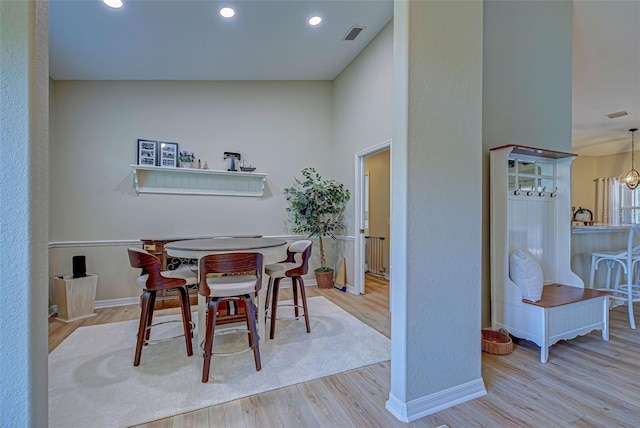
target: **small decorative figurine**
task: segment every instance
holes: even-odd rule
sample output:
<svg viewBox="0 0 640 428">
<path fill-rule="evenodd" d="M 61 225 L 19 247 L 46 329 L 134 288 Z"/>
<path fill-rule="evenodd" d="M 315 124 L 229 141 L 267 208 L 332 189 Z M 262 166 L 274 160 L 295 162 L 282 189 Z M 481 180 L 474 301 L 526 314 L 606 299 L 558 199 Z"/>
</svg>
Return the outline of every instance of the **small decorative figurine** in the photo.
<svg viewBox="0 0 640 428">
<path fill-rule="evenodd" d="M 237 168 L 237 162 L 241 160 L 241 155 L 240 153 L 230 152 L 224 152 L 224 159 L 227 159 L 228 163 L 228 167 L 227 170 L 230 171 L 237 171 L 236 166 Z"/>
<path fill-rule="evenodd" d="M 246 161 L 243 161 L 242 165 L 240 167 L 241 171 L 246 172 L 251 172 L 255 171 L 256 167 L 255 167 L 250 164 L 247 167 Z"/>
</svg>

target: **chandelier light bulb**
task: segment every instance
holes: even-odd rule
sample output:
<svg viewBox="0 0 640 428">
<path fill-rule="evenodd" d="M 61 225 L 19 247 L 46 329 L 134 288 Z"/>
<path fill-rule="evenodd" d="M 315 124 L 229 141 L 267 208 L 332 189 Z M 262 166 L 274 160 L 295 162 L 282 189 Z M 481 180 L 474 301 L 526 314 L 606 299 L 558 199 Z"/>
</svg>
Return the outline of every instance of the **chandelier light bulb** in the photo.
<svg viewBox="0 0 640 428">
<path fill-rule="evenodd" d="M 632 135 L 631 155 L 632 157 L 631 166 L 631 170 L 624 174 L 619 177 L 620 184 L 627 189 L 631 190 L 635 190 L 640 184 L 640 173 L 635 169 L 634 165 L 635 145 L 635 132 L 639 129 L 633 128 L 628 130 Z"/>
<path fill-rule="evenodd" d="M 636 189 L 640 184 L 640 173 L 636 170 L 635 169 L 626 173 L 623 177 L 621 181 L 624 186 L 629 189 L 632 190 Z"/>
</svg>

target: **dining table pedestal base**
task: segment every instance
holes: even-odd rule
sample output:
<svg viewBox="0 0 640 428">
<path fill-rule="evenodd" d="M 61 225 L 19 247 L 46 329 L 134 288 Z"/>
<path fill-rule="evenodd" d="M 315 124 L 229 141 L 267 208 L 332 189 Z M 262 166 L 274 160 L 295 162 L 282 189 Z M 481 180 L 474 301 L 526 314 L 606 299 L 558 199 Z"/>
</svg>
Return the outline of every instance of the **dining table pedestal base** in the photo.
<svg viewBox="0 0 640 428">
<path fill-rule="evenodd" d="M 229 252 L 259 252 L 263 254 L 263 265 L 277 262 L 282 256 L 284 252 L 283 248 L 287 243 L 284 239 L 266 238 L 231 237 L 229 238 L 216 238 L 175 241 L 166 244 L 165 249 L 170 256 L 175 257 L 198 259 L 210 254 Z M 263 283 L 255 302 L 257 306 L 258 335 L 261 343 L 265 340 L 266 335 L 265 328 L 265 303 L 268 278 L 263 274 Z M 206 332 L 206 297 L 198 295 L 198 310 L 197 343 L 202 342 Z M 220 329 L 233 328 L 235 323 L 223 325 Z M 198 345 L 195 350 L 202 355 L 202 349 Z"/>
</svg>

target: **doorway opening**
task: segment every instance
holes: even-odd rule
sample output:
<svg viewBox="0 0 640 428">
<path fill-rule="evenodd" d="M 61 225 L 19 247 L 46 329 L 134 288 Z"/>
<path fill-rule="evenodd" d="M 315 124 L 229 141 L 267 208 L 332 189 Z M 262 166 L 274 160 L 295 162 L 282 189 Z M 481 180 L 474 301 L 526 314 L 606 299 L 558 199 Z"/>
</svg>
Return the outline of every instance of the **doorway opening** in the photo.
<svg viewBox="0 0 640 428">
<path fill-rule="evenodd" d="M 354 284 L 355 294 L 365 294 L 365 275 L 388 282 L 390 275 L 390 252 L 391 244 L 390 230 L 391 166 L 390 162 L 391 148 L 391 139 L 369 148 L 355 154 L 355 223 L 356 227 L 355 242 Z"/>
</svg>

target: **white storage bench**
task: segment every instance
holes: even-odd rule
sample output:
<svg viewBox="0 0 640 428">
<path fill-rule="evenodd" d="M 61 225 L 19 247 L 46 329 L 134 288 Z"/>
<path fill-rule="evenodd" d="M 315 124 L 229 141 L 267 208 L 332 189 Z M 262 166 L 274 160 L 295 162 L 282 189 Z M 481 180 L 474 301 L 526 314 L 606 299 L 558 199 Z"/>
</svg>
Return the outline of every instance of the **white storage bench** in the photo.
<svg viewBox="0 0 640 428">
<path fill-rule="evenodd" d="M 548 362 L 549 347 L 561 340 L 569 340 L 581 335 L 587 334 L 594 330 L 602 330 L 602 340 L 608 340 L 608 293 L 596 290 L 557 284 L 544 285 L 541 301 L 536 302 L 522 301 L 523 307 L 518 309 L 521 314 L 510 319 L 509 330 L 513 336 L 529 339 L 541 347 L 540 359 L 542 363 Z"/>
<path fill-rule="evenodd" d="M 540 361 L 544 363 L 548 361 L 549 347 L 560 340 L 568 340 L 595 330 L 602 330 L 602 338 L 608 341 L 608 293 L 586 288 L 583 282 L 570 268 L 571 246 L 570 164 L 576 155 L 551 150 L 512 145 L 491 149 L 491 320 L 493 329 L 505 328 L 515 337 L 532 341 L 541 347 Z M 521 290 L 511 279 L 509 273 L 509 257 L 516 249 L 525 249 L 534 257 L 542 269 L 544 286 L 541 299 L 535 302 L 524 300 Z"/>
</svg>

